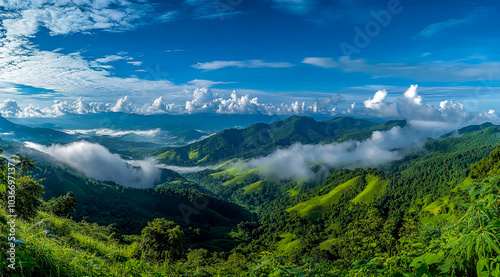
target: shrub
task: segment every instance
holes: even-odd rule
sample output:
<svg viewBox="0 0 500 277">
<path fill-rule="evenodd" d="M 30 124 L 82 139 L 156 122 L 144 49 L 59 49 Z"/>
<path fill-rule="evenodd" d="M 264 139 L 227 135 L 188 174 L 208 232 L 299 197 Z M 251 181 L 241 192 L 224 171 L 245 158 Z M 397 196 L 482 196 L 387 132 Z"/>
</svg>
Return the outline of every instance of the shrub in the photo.
<svg viewBox="0 0 500 277">
<path fill-rule="evenodd" d="M 151 221 L 142 231 L 141 236 L 141 251 L 145 258 L 152 260 L 160 261 L 168 259 L 173 260 L 179 259 L 183 255 L 182 244 L 182 240 L 184 233 L 178 225 L 173 228 L 174 222 L 166 220 L 162 218 Z"/>
<path fill-rule="evenodd" d="M 67 217 L 76 210 L 77 200 L 75 196 L 70 192 L 69 191 L 66 195 L 57 197 L 58 198 L 53 198 L 47 203 L 47 207 L 48 211 L 57 216 L 66 217 Z"/>
</svg>

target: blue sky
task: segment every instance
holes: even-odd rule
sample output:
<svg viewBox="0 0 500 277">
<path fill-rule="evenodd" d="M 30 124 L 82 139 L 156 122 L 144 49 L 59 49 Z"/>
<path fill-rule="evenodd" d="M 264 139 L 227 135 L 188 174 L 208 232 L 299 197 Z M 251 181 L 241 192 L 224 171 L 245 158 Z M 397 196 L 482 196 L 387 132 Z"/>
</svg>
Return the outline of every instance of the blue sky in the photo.
<svg viewBox="0 0 500 277">
<path fill-rule="evenodd" d="M 496 1 L 401 1 L 243 0 L 185 0 L 181 1 L 77 0 L 51 1 L 0 1 L 0 102 L 11 98 L 0 107 L 3 115 L 22 114 L 26 116 L 56 115 L 68 112 L 109 111 L 139 111 L 139 106 L 144 113 L 165 112 L 223 112 L 232 113 L 271 112 L 304 114 L 318 112 L 313 107 L 315 102 L 322 112 L 335 114 L 346 113 L 353 102 L 359 107 L 370 108 L 362 101 L 373 100 L 377 91 L 385 89 L 387 93 L 379 102 L 395 103 L 412 84 L 418 84 L 418 93 L 428 103 L 438 107 L 443 100 L 459 101 L 467 110 L 480 111 L 500 109 L 499 93 L 500 55 L 497 48 L 500 44 L 500 19 L 496 15 L 500 7 Z"/>
</svg>

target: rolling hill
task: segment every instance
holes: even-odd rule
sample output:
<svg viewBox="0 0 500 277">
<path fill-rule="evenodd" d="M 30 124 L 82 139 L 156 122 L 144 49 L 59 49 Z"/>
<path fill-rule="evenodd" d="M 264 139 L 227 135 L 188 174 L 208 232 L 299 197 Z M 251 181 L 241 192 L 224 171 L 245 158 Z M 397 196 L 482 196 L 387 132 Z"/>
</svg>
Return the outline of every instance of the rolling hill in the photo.
<svg viewBox="0 0 500 277">
<path fill-rule="evenodd" d="M 88 222 L 106 226 L 114 223 L 123 234 L 138 234 L 142 228 L 155 218 L 163 217 L 171 220 L 184 227 L 204 228 L 208 231 L 216 227 L 219 231 L 216 236 L 206 236 L 206 244 L 210 244 L 210 239 L 219 240 L 224 238 L 224 232 L 229 232 L 234 224 L 250 219 L 251 213 L 236 205 L 207 194 L 202 194 L 196 191 L 177 188 L 173 189 L 166 185 L 160 186 L 156 189 L 142 189 L 123 187 L 110 182 L 100 182 L 73 174 L 60 167 L 43 164 L 40 164 L 40 169 L 35 172 L 35 178 L 44 178 L 42 183 L 45 187 L 45 199 L 60 196 L 70 192 L 77 197 L 78 205 L 73 217 L 77 221 L 84 219 Z M 166 183 L 184 180 L 174 172 L 163 177 Z M 207 204 L 201 207 L 198 202 Z"/>
</svg>

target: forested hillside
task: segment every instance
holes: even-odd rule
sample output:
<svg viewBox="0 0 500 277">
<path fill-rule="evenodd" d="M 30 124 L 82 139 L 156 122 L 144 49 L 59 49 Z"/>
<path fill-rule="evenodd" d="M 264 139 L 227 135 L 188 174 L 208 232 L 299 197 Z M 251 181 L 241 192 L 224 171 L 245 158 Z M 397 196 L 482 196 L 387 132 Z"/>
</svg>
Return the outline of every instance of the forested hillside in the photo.
<svg viewBox="0 0 500 277">
<path fill-rule="evenodd" d="M 346 117 L 339 117 L 332 119 L 318 122 L 310 117 L 292 116 L 286 119 L 269 124 L 261 123 L 254 124 L 244 129 L 227 129 L 201 141 L 181 147 L 170 149 L 162 153 L 154 152 L 159 160 L 168 164 L 188 166 L 197 165 L 213 164 L 233 158 L 248 158 L 266 155 L 279 148 L 289 146 L 295 143 L 310 144 L 327 143 L 352 139 L 359 140 L 367 139 L 375 130 L 388 130 L 395 126 L 406 127 L 406 121 L 391 121 L 380 124 L 365 120 Z"/>
<path fill-rule="evenodd" d="M 431 139 L 408 155 L 381 168 L 330 169 L 328 176 L 320 180 L 295 179 L 279 180 L 261 175 L 257 169 L 240 169 L 230 162 L 194 173 L 180 174 L 166 170 L 154 189 L 127 188 L 110 182 L 101 182 L 86 178 L 63 168 L 29 160 L 28 156 L 18 155 L 16 177 L 19 206 L 16 239 L 17 271 L 20 276 L 500 276 L 500 229 L 500 126 L 484 124 L 460 129 L 439 139 Z M 252 157 L 295 142 L 310 143 L 368 139 L 374 130 L 386 130 L 395 126 L 406 127 L 406 121 L 392 121 L 381 124 L 349 118 L 341 118 L 319 122 L 307 117 L 292 117 L 287 120 L 270 124 L 256 124 L 244 129 L 231 129 L 194 144 L 173 149 L 173 153 L 187 153 L 188 159 L 177 164 L 196 164 L 209 154 L 210 162 L 237 157 Z M 266 142 L 239 155 L 236 146 L 260 138 L 257 134 L 270 134 Z M 7 243 L 8 211 L 1 209 L 2 254 L 11 247 Z M 1 186 L 2 207 L 6 206 L 9 187 Z M 1 184 L 8 183 L 8 168 L 4 160 Z M 217 144 L 229 152 L 206 152 Z M 11 274 L 7 267 L 8 260 L 2 259 L 2 274 Z M 197 148 L 199 156 L 188 163 L 189 153 Z M 310 170 L 319 171 L 321 165 L 313 165 Z"/>
</svg>

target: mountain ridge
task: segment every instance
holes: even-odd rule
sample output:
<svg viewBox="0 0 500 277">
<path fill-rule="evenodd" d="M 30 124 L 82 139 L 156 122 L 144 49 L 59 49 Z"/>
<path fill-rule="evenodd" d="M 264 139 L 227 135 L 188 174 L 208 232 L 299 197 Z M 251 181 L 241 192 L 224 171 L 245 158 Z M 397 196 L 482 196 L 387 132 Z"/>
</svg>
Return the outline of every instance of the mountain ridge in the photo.
<svg viewBox="0 0 500 277">
<path fill-rule="evenodd" d="M 369 138 L 372 132 L 378 130 L 387 130 L 395 126 L 406 126 L 407 124 L 405 120 L 385 122 L 380 124 L 371 121 L 349 117 L 339 117 L 323 121 L 318 121 L 308 116 L 291 116 L 285 119 L 268 124 L 264 123 L 257 123 L 243 129 L 230 128 L 224 130 L 203 140 L 188 145 L 175 148 L 166 148 L 163 152 L 157 151 L 151 153 L 164 163 L 183 166 L 203 165 L 212 164 L 234 158 L 249 158 L 266 155 L 279 148 L 289 146 L 295 143 L 309 144 L 328 143 L 351 139 L 363 140 Z"/>
</svg>

